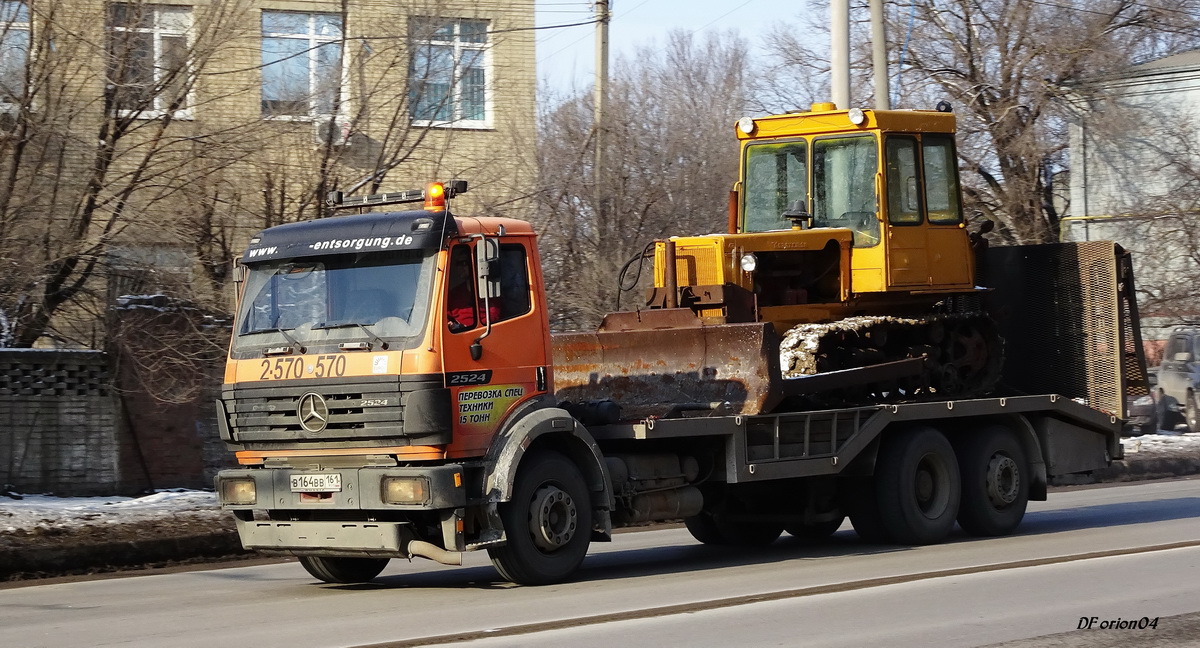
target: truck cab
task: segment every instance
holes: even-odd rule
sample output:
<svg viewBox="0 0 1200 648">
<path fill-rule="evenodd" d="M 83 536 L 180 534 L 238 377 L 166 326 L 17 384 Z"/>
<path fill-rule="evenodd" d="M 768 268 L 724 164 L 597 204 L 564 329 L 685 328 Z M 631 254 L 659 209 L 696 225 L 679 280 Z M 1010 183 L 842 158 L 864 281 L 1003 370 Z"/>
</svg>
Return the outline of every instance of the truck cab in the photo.
<svg viewBox="0 0 1200 648">
<path fill-rule="evenodd" d="M 420 555 L 451 562 L 452 552 L 504 542 L 499 503 L 509 497 L 514 475 L 489 472 L 485 454 L 505 452 L 518 459 L 539 426 L 515 429 L 513 411 L 533 411 L 550 405 L 550 342 L 540 261 L 531 225 L 514 219 L 454 216 L 446 209 L 446 195 L 465 190 L 465 182 L 372 197 L 374 203 L 425 200 L 422 209 L 358 214 L 271 227 L 253 238 L 243 257 L 240 298 L 218 411 L 220 432 L 242 467 L 217 476 L 223 506 L 234 511 L 245 547 L 300 556 L 308 570 L 321 578 L 368 573 L 388 557 Z M 592 483 L 601 483 L 599 461 L 592 462 Z M 320 542 L 336 530 L 338 539 L 334 548 Z M 572 451 L 589 454 L 582 440 Z"/>
<path fill-rule="evenodd" d="M 736 127 L 741 157 L 739 179 L 730 198 L 729 234 L 672 238 L 678 286 L 667 287 L 665 240 L 657 245 L 654 305 L 666 305 L 669 291 L 680 293 L 676 299 L 710 322 L 771 321 L 782 332 L 799 323 L 828 321 L 875 312 L 920 315 L 944 296 L 975 291 L 974 255 L 964 221 L 954 140 L 955 118 L 951 112 L 924 110 L 836 110 L 832 104 L 814 104 L 810 111 L 739 120 Z"/>
</svg>

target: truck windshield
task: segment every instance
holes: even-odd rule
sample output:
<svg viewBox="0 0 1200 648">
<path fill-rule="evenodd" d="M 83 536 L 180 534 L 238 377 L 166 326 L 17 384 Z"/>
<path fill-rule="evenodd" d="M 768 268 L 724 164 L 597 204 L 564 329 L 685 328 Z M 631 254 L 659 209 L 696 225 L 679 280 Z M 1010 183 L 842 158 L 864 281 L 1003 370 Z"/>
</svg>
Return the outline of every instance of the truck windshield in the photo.
<svg viewBox="0 0 1200 648">
<path fill-rule="evenodd" d="M 791 229 L 792 223 L 781 215 L 796 202 L 807 213 L 807 191 L 808 173 L 807 146 L 804 140 L 750 145 L 746 148 L 745 175 L 744 232 L 759 232 Z"/>
<path fill-rule="evenodd" d="M 432 251 L 405 251 L 338 255 L 268 262 L 250 266 L 243 299 L 239 308 L 234 349 L 239 352 L 260 351 L 266 347 L 288 344 L 292 340 L 317 350 L 350 341 L 369 341 L 376 336 L 389 342 L 389 348 L 409 348 L 424 330 L 433 275 L 434 255 Z"/>
<path fill-rule="evenodd" d="M 746 146 L 744 189 L 744 232 L 759 232 L 790 229 L 793 223 L 781 215 L 789 209 L 811 213 L 814 227 L 833 227 L 853 230 L 853 247 L 870 247 L 880 241 L 880 226 L 876 216 L 875 174 L 879 165 L 875 137 L 869 134 L 845 137 L 820 138 L 812 141 L 810 161 L 808 143 L 803 140 L 763 143 Z"/>
<path fill-rule="evenodd" d="M 871 134 L 855 136 L 819 139 L 813 142 L 813 209 L 814 227 L 830 227 L 852 229 L 854 247 L 869 247 L 880 242 L 880 225 L 877 218 L 876 175 L 878 168 L 878 156 L 876 140 Z"/>
</svg>

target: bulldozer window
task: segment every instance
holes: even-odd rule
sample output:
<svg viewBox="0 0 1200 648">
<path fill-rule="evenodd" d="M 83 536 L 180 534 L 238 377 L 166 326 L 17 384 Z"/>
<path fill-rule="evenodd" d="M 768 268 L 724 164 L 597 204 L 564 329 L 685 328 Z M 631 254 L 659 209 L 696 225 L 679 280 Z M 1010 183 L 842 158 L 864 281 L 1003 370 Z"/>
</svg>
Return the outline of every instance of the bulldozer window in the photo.
<svg viewBox="0 0 1200 648">
<path fill-rule="evenodd" d="M 956 225 L 962 221 L 962 217 L 956 159 L 953 139 L 945 135 L 925 135 L 922 139 L 922 151 L 925 185 L 925 198 L 928 211 L 928 219 L 931 224 L 947 225 Z"/>
<path fill-rule="evenodd" d="M 917 156 L 917 142 L 915 138 L 906 136 L 900 137 L 892 136 L 887 139 L 886 144 L 887 168 L 886 172 L 888 213 L 889 223 L 900 225 L 913 225 L 922 223 L 920 197 L 920 187 Z"/>
<path fill-rule="evenodd" d="M 853 246 L 859 248 L 876 246 L 880 240 L 880 226 L 877 217 L 877 200 L 875 192 L 875 176 L 879 165 L 875 138 L 869 134 L 859 136 L 823 138 L 813 141 L 813 208 L 814 226 L 853 229 Z"/>
<path fill-rule="evenodd" d="M 805 140 L 749 145 L 746 149 L 744 200 L 744 219 L 743 230 L 747 232 L 758 232 L 790 229 L 793 224 L 781 214 L 798 201 L 807 212 L 807 146 Z"/>
</svg>

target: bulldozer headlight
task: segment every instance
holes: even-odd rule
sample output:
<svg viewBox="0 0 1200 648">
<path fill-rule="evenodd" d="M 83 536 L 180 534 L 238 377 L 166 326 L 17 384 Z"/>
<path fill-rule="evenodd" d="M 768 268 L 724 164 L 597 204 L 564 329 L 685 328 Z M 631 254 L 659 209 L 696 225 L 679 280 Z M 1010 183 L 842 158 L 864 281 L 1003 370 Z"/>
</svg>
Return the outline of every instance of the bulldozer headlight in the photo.
<svg viewBox="0 0 1200 648">
<path fill-rule="evenodd" d="M 758 261 L 756 255 L 752 253 L 747 253 L 742 256 L 740 260 L 740 266 L 743 271 L 748 272 L 753 272 L 756 270 Z"/>
<path fill-rule="evenodd" d="M 756 126 L 754 119 L 750 117 L 743 117 L 737 121 L 739 130 L 747 135 L 751 135 L 754 133 Z"/>
<path fill-rule="evenodd" d="M 257 498 L 255 481 L 250 478 L 240 478 L 236 479 L 221 479 L 220 496 L 222 503 L 237 505 L 252 505 L 256 503 Z"/>
<path fill-rule="evenodd" d="M 429 495 L 428 480 L 424 477 L 384 477 L 381 484 L 381 497 L 384 502 L 390 504 L 413 505 L 422 504 L 428 501 Z"/>
<path fill-rule="evenodd" d="M 848 112 L 848 117 L 851 123 L 855 125 L 859 125 L 863 124 L 866 118 L 862 109 L 858 108 L 851 108 Z"/>
</svg>

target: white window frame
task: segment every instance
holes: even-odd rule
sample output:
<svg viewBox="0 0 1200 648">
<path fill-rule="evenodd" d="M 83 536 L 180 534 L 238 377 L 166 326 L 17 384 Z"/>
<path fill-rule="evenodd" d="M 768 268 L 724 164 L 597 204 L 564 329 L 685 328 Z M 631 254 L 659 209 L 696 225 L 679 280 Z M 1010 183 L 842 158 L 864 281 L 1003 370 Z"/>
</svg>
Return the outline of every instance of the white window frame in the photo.
<svg viewBox="0 0 1200 648">
<path fill-rule="evenodd" d="M 491 41 L 491 20 L 479 18 L 447 18 L 418 16 L 409 19 L 426 21 L 430 24 L 435 24 L 441 21 L 453 25 L 453 33 L 452 40 L 439 40 L 431 33 L 427 38 L 420 35 L 413 35 L 413 49 L 435 46 L 453 47 L 454 73 L 451 88 L 451 103 L 452 115 L 449 120 L 428 120 L 412 118 L 411 125 L 421 127 L 471 129 L 478 130 L 489 130 L 493 128 L 494 111 L 492 50 Z M 484 118 L 480 120 L 461 119 L 463 88 L 460 66 L 464 51 L 482 51 L 482 64 L 484 71 Z M 465 42 L 460 38 L 462 21 L 485 23 L 485 41 L 481 43 Z M 410 116 L 414 111 L 415 106 L 409 105 Z"/>
<path fill-rule="evenodd" d="M 307 18 L 307 33 L 269 32 L 260 24 L 260 39 L 274 38 L 302 40 L 308 44 L 305 54 L 308 64 L 308 82 L 309 98 L 308 112 L 304 115 L 269 114 L 263 108 L 261 99 L 265 81 L 261 79 L 259 84 L 260 98 L 259 109 L 263 119 L 283 121 L 315 121 L 327 119 L 345 119 L 348 114 L 348 98 L 349 72 L 345 46 L 346 25 L 344 16 L 334 12 L 315 12 L 271 10 L 265 9 L 261 11 L 264 16 L 268 13 L 302 15 Z M 335 114 L 316 111 L 317 65 L 317 47 L 327 43 L 339 43 L 342 49 L 340 54 L 341 64 L 341 76 L 338 86 L 337 108 Z M 341 22 L 341 36 L 322 36 L 317 33 L 315 22 L 318 16 L 337 16 Z"/>
<path fill-rule="evenodd" d="M 186 74 L 190 77 L 195 73 L 191 68 L 190 54 L 194 43 L 194 8 L 189 5 L 155 4 L 139 4 L 131 3 L 113 3 L 114 5 L 123 4 L 130 7 L 153 12 L 153 24 L 150 28 L 121 26 L 109 23 L 108 28 L 109 33 L 137 33 L 150 34 L 152 38 L 155 65 L 153 83 L 157 86 L 161 81 L 161 74 L 163 69 L 160 65 L 164 55 L 163 36 L 185 37 L 188 57 Z M 117 114 L 123 117 L 132 116 L 145 119 L 159 119 L 166 113 L 161 103 L 167 99 L 160 93 L 153 98 L 153 108 L 141 110 L 118 109 Z M 181 10 L 185 12 L 187 26 L 182 30 L 164 27 L 162 9 Z M 189 120 L 193 119 L 192 108 L 194 101 L 194 87 L 190 87 L 185 97 L 184 106 L 173 113 L 172 119 Z M 110 22 L 112 17 L 106 17 Z"/>
<path fill-rule="evenodd" d="M 26 22 L 13 21 L 0 23 L 0 36 L 17 31 L 23 31 L 28 35 L 25 55 L 26 57 L 24 64 L 27 68 L 30 63 L 29 59 L 32 48 L 32 10 L 27 0 L 10 0 L 5 3 L 23 7 L 25 12 Z M 0 113 L 7 114 L 17 114 L 20 110 L 20 105 L 6 101 L 0 97 Z"/>
</svg>

